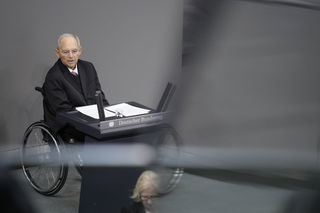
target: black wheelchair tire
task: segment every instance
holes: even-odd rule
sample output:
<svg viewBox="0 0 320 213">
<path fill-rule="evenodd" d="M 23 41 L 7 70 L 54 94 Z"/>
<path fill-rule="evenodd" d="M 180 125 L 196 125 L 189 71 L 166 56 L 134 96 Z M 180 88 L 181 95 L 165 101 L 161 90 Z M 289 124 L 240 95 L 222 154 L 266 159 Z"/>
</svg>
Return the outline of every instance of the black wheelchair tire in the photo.
<svg viewBox="0 0 320 213">
<path fill-rule="evenodd" d="M 31 124 L 27 129 L 24 134 L 23 141 L 23 145 L 21 151 L 21 164 L 23 172 L 25 176 L 32 188 L 41 194 L 48 196 L 54 195 L 60 191 L 64 185 L 66 181 L 68 174 L 68 165 L 67 161 L 63 158 L 64 146 L 63 140 L 58 136 L 42 121 L 38 121 Z M 46 170 L 50 169 L 49 167 L 45 168 L 45 166 L 35 164 L 30 166 L 28 161 L 27 150 L 31 148 L 31 149 L 41 147 L 41 146 L 46 147 L 49 149 L 47 156 L 49 156 L 53 153 L 51 149 L 53 149 L 57 155 L 58 163 L 54 167 L 55 172 L 51 167 L 52 170 L 50 175 L 53 180 L 51 183 L 49 180 L 49 174 L 46 174 Z M 40 179 L 43 175 L 47 177 L 48 186 L 42 187 L 40 182 L 44 180 L 39 180 L 32 174 L 34 169 L 42 173 L 42 175 L 38 175 Z M 42 138 L 39 139 L 39 142 L 43 145 L 33 145 L 29 143 L 33 143 L 30 138 L 33 132 L 37 133 L 37 131 L 41 133 L 38 134 L 42 134 Z M 53 176 L 56 175 L 56 177 Z"/>
</svg>

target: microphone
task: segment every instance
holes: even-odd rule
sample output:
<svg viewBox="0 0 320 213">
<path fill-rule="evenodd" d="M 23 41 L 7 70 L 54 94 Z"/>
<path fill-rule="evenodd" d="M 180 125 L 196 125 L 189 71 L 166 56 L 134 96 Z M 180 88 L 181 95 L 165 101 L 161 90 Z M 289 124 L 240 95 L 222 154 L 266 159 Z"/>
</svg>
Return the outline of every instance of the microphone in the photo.
<svg viewBox="0 0 320 213">
<path fill-rule="evenodd" d="M 97 106 L 98 111 L 99 115 L 99 120 L 101 121 L 105 121 L 104 107 L 103 104 L 102 92 L 99 90 L 97 91 L 96 91 L 95 95 Z"/>
</svg>

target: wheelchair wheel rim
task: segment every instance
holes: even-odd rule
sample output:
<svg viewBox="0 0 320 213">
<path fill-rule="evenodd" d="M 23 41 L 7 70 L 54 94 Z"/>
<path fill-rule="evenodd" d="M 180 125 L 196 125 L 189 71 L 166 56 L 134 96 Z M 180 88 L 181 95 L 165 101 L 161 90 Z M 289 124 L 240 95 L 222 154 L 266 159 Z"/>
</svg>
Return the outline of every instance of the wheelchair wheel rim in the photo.
<svg viewBox="0 0 320 213">
<path fill-rule="evenodd" d="M 43 123 L 35 123 L 26 130 L 24 137 L 22 153 L 22 168 L 25 176 L 28 181 L 35 190 L 42 194 L 49 195 L 53 194 L 60 190 L 65 181 L 66 177 L 66 167 L 63 160 L 61 151 L 59 147 L 59 143 L 56 138 Z M 44 141 L 45 136 L 41 134 L 43 133 L 47 134 L 51 141 Z M 33 140 L 30 145 L 29 140 Z M 51 150 L 50 149 L 54 150 L 54 154 Z M 30 137 L 36 137 L 31 139 Z"/>
</svg>

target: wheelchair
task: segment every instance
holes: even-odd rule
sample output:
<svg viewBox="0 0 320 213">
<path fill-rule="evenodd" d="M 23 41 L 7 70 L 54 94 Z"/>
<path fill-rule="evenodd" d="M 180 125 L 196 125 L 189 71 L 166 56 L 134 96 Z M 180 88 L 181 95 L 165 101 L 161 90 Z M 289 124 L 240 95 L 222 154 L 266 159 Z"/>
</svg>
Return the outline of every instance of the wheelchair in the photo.
<svg viewBox="0 0 320 213">
<path fill-rule="evenodd" d="M 61 190 L 65 183 L 67 178 L 69 169 L 68 164 L 64 158 L 64 152 L 66 151 L 66 147 L 61 137 L 49 128 L 43 120 L 41 120 L 31 124 L 26 130 L 23 137 L 23 142 L 21 152 L 21 164 L 23 172 L 25 176 L 32 188 L 41 194 L 49 196 L 55 194 Z M 35 87 L 35 90 L 39 92 L 43 95 L 43 91 L 41 87 Z"/>
<path fill-rule="evenodd" d="M 66 157 L 68 144 L 65 144 L 60 135 L 56 133 L 41 120 L 33 123 L 27 128 L 24 134 L 21 152 L 21 164 L 24 175 L 33 189 L 39 193 L 48 196 L 54 195 L 59 192 L 63 187 L 67 179 L 69 168 L 68 161 Z M 181 139 L 176 131 L 172 128 L 165 128 L 164 134 L 162 134 L 157 140 L 154 145 L 157 151 L 157 158 L 161 159 L 168 151 L 172 153 L 176 156 L 180 151 L 179 147 L 182 145 Z M 161 180 L 161 194 L 165 194 L 170 192 L 175 188 L 182 178 L 184 172 L 183 168 L 171 168 L 158 165 L 155 165 L 154 168 L 159 175 Z M 78 161 L 75 166 L 81 177 L 82 163 Z M 35 90 L 39 92 L 43 95 L 43 91 L 41 87 L 35 87 Z M 164 105 L 163 96 L 161 100 L 161 105 Z M 166 90 L 168 92 L 168 84 Z"/>
</svg>

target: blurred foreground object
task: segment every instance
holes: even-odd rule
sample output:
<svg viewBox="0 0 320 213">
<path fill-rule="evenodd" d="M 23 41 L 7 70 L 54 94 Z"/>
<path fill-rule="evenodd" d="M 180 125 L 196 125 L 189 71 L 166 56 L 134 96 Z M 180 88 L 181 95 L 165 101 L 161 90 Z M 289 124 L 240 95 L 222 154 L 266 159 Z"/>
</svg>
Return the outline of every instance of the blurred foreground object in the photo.
<svg viewBox="0 0 320 213">
<path fill-rule="evenodd" d="M 19 183 L 15 178 L 10 175 L 8 170 L 2 166 L 0 164 L 0 212 L 21 213 L 35 213 L 36 211 L 34 207 L 31 203 L 31 200 L 29 200 L 29 196 L 23 191 Z"/>
<path fill-rule="evenodd" d="M 301 199 L 301 203 L 289 207 L 289 212 L 317 212 L 317 203 L 319 191 L 315 179 L 319 179 L 320 100 L 320 74 L 319 70 L 320 36 L 319 22 L 320 18 L 319 1 L 286 0 L 280 1 L 257 0 L 245 1 L 230 0 L 216 1 L 185 1 L 183 39 L 183 59 L 182 88 L 177 117 L 177 128 L 187 146 L 183 156 L 180 160 L 189 165 L 187 172 L 220 181 L 238 183 L 242 186 L 270 185 L 297 191 L 297 195 L 306 190 L 315 191 L 307 193 L 306 200 Z M 222 199 L 224 209 L 214 208 L 214 198 L 208 200 L 208 206 L 212 207 L 210 212 L 228 212 L 229 196 Z M 251 206 L 254 201 L 250 203 L 240 202 L 243 208 Z M 233 212 L 242 212 L 239 205 L 235 205 Z M 239 201 L 243 197 L 242 190 L 238 196 Z M 282 207 L 286 207 L 287 203 L 281 202 Z"/>
<path fill-rule="evenodd" d="M 247 148 L 270 149 L 290 151 L 300 150 L 316 155 L 320 134 L 320 83 L 319 61 L 320 43 L 320 30 L 318 26 L 320 19 L 320 12 L 317 7 L 302 7 L 297 4 L 289 4 L 290 1 L 238 1 L 227 0 L 223 1 L 189 1 L 185 10 L 183 62 L 181 101 L 177 121 L 178 130 L 186 144 L 200 146 L 211 146 L 219 148 Z M 304 1 L 309 3 L 320 4 L 313 1 Z"/>
</svg>

